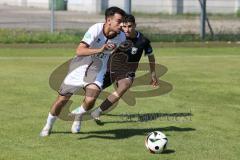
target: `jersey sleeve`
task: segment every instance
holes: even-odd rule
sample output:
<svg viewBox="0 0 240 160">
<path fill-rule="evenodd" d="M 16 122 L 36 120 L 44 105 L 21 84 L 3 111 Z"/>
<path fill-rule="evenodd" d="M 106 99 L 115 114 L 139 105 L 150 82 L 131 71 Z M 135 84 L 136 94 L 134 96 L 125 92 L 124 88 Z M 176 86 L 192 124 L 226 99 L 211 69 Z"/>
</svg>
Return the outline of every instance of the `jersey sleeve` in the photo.
<svg viewBox="0 0 240 160">
<path fill-rule="evenodd" d="M 145 56 L 148 56 L 153 55 L 153 50 L 149 40 L 147 39 L 146 38 L 145 47 L 144 45 Z"/>
<path fill-rule="evenodd" d="M 81 43 L 84 43 L 88 45 L 89 46 L 92 44 L 97 36 L 97 25 L 92 25 L 94 26 L 91 26 L 85 34 L 82 40 L 81 39 Z"/>
</svg>

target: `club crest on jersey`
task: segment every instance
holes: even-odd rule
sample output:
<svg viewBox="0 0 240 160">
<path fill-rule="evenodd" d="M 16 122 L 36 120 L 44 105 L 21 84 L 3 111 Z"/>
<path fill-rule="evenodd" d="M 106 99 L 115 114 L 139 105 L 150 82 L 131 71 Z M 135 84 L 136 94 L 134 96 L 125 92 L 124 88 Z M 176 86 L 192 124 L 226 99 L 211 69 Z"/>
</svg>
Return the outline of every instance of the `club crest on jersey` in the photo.
<svg viewBox="0 0 240 160">
<path fill-rule="evenodd" d="M 101 40 L 99 37 L 97 40 L 97 42 L 98 44 Z"/>
<path fill-rule="evenodd" d="M 132 47 L 131 54 L 133 55 L 137 53 L 138 48 L 134 47 Z"/>
</svg>

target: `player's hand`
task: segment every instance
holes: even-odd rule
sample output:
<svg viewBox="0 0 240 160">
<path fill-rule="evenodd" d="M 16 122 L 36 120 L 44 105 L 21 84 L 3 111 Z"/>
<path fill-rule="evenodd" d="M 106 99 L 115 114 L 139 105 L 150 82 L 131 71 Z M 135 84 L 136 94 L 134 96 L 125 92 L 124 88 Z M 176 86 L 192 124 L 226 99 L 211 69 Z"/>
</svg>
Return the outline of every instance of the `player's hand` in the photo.
<svg viewBox="0 0 240 160">
<path fill-rule="evenodd" d="M 116 49 L 116 45 L 113 43 L 106 43 L 108 44 L 104 44 L 100 49 L 99 47 L 99 53 L 101 53 L 105 51 L 112 51 L 115 47 Z"/>
<path fill-rule="evenodd" d="M 151 78 L 151 82 L 150 83 L 154 88 L 158 86 L 159 86 L 159 82 L 157 78 L 155 73 L 152 73 Z"/>
<path fill-rule="evenodd" d="M 109 54 L 113 53 L 112 52 L 116 47 L 117 46 L 113 43 L 106 43 L 108 44 L 104 44 L 100 49 L 99 47 L 99 53 L 101 53 L 105 51 L 109 51 Z"/>
<path fill-rule="evenodd" d="M 116 44 L 112 43 L 108 43 L 106 44 L 104 49 L 108 51 L 112 51 L 116 48 Z"/>
</svg>

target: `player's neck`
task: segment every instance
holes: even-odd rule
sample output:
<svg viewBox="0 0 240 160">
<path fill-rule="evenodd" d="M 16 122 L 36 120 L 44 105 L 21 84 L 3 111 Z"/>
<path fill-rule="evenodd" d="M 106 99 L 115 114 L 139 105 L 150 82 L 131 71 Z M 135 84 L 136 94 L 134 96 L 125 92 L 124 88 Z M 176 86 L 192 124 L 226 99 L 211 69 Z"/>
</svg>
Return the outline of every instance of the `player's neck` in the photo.
<svg viewBox="0 0 240 160">
<path fill-rule="evenodd" d="M 104 25 L 103 30 L 103 34 L 106 35 L 104 36 L 110 39 L 113 37 L 115 37 L 117 33 L 110 30 L 110 29 L 105 23 Z"/>
<path fill-rule="evenodd" d="M 135 29 L 130 35 L 131 40 L 132 39 L 135 39 L 137 36 L 137 31 Z"/>
<path fill-rule="evenodd" d="M 103 32 L 106 37 L 109 35 L 110 30 L 108 26 L 106 25 L 108 24 L 104 24 L 103 28 Z"/>
</svg>

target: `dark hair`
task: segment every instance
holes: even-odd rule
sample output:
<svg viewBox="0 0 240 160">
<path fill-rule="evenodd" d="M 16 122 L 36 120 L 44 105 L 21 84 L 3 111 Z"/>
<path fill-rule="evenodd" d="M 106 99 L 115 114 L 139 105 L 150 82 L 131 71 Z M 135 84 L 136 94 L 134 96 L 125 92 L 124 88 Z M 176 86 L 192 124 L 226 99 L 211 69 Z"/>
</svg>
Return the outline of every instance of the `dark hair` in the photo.
<svg viewBox="0 0 240 160">
<path fill-rule="evenodd" d="M 123 23 L 127 23 L 130 22 L 135 24 L 135 17 L 132 15 L 130 14 L 129 14 L 125 15 L 125 17 L 123 19 Z"/>
<path fill-rule="evenodd" d="M 117 7 L 113 6 L 115 7 L 111 7 L 107 9 L 106 8 L 105 15 L 105 19 L 106 19 L 111 16 L 114 16 L 115 13 L 116 15 L 116 13 L 121 15 L 124 16 L 125 16 L 125 11 L 118 7 Z"/>
</svg>

